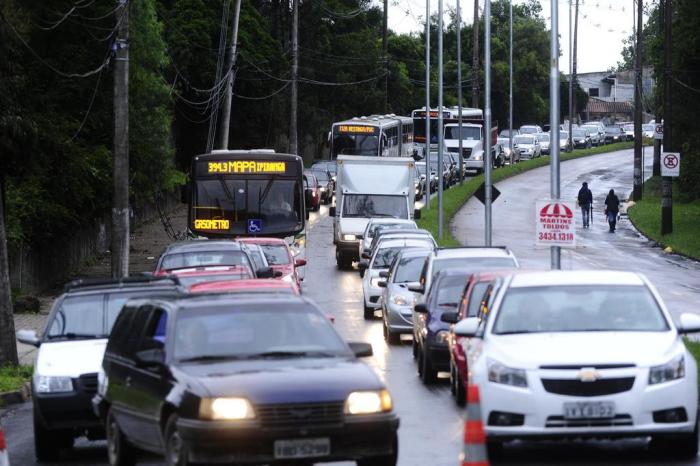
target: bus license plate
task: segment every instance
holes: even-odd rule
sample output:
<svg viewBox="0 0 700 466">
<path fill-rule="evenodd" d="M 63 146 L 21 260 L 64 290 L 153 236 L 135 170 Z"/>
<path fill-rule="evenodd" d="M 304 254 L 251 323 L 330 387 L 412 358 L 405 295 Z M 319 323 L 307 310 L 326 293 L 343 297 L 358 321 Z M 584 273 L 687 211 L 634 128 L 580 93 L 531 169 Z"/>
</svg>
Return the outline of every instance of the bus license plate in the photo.
<svg viewBox="0 0 700 466">
<path fill-rule="evenodd" d="M 613 402 L 572 402 L 568 403 L 564 403 L 564 412 L 565 418 L 570 419 L 603 418 L 613 418 L 615 415 L 615 407 Z"/>
<path fill-rule="evenodd" d="M 330 438 L 312 438 L 310 439 L 282 440 L 278 440 L 274 442 L 274 455 L 276 459 L 290 459 L 297 458 L 320 457 L 330 455 Z"/>
</svg>

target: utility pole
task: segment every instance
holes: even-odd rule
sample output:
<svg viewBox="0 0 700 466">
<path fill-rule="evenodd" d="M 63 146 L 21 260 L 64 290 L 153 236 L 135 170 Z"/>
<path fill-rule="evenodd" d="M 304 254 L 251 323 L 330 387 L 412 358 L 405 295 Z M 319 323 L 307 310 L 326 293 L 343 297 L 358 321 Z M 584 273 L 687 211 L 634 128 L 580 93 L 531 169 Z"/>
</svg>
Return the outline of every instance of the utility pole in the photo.
<svg viewBox="0 0 700 466">
<path fill-rule="evenodd" d="M 635 137 L 634 146 L 634 165 L 633 190 L 632 197 L 634 201 L 638 201 L 642 199 L 643 191 L 643 182 L 642 171 L 643 167 L 642 136 L 642 71 L 643 29 L 642 25 L 643 17 L 643 0 L 636 0 L 637 6 L 637 21 L 635 51 L 635 93 L 634 126 Z"/>
<path fill-rule="evenodd" d="M 234 14 L 232 29 L 232 41 L 227 58 L 228 68 L 228 72 L 225 97 L 223 105 L 220 125 L 219 130 L 219 141 L 217 145 L 219 149 L 228 149 L 230 121 L 232 102 L 232 94 L 234 70 L 237 54 L 237 44 L 238 28 L 240 12 L 241 0 L 236 0 Z"/>
<path fill-rule="evenodd" d="M 297 120 L 298 98 L 298 16 L 299 0 L 292 0 L 293 13 L 292 30 L 292 56 L 291 87 L 290 131 L 290 136 L 289 151 L 291 154 L 298 155 L 298 137 Z"/>
<path fill-rule="evenodd" d="M 574 84 L 577 78 L 577 41 L 578 27 L 579 5 L 579 0 L 575 0 L 574 25 L 573 39 L 572 68 L 572 73 L 570 78 Z M 577 119 L 577 115 L 576 102 L 572 98 L 572 116 L 569 120 Z M 571 125 L 569 135 L 571 139 L 571 145 L 570 149 L 573 149 L 573 142 L 571 130 Z"/>
<path fill-rule="evenodd" d="M 388 27 L 388 0 L 384 0 L 383 5 L 383 29 L 382 44 L 384 67 L 385 74 L 384 79 L 384 98 L 385 96 L 384 107 L 385 113 L 389 113 L 388 100 L 388 39 L 387 35 Z"/>
<path fill-rule="evenodd" d="M 444 134 L 443 121 L 443 14 L 443 0 L 438 0 L 438 132 L 438 165 L 437 169 L 438 173 L 438 238 L 442 240 L 443 234 L 443 184 L 444 180 L 443 165 Z M 428 163 L 431 161 L 428 156 Z"/>
<path fill-rule="evenodd" d="M 116 42 L 113 103 L 114 111 L 113 193 L 111 246 L 111 274 L 113 278 L 120 278 L 128 276 L 129 272 L 129 165 L 129 29 L 129 3 L 125 0 L 119 0 L 120 8 L 116 11 L 118 26 Z"/>
<path fill-rule="evenodd" d="M 472 68 L 472 108 L 479 108 L 479 24 L 478 20 L 479 6 L 479 0 L 474 0 L 474 11 L 473 34 L 473 45 Z"/>
<path fill-rule="evenodd" d="M 560 197 L 560 188 L 559 131 L 560 94 L 559 83 L 559 73 L 558 6 L 558 1 L 551 1 L 551 10 L 550 69 L 550 152 L 551 156 L 550 165 L 550 195 L 552 200 L 556 202 Z M 561 269 L 561 250 L 559 246 L 553 246 L 551 249 L 551 269 L 556 270 Z"/>
<path fill-rule="evenodd" d="M 569 27 L 568 31 L 569 39 L 568 49 L 569 55 L 569 67 L 568 98 L 569 116 L 567 146 L 567 151 L 572 149 L 571 144 L 572 138 L 573 116 L 573 82 L 574 84 L 572 67 L 573 65 L 572 40 L 573 40 L 572 21 L 572 0 L 569 0 Z"/>
<path fill-rule="evenodd" d="M 665 35 L 664 46 L 664 60 L 665 64 L 664 77 L 664 103 L 663 114 L 664 118 L 663 145 L 664 152 L 669 152 L 673 150 L 672 141 L 672 80 L 672 23 L 673 9 L 672 0 L 665 0 L 664 5 L 664 31 Z M 661 222 L 661 234 L 665 235 L 673 232 L 672 191 L 672 178 L 665 175 L 662 179 Z"/>
<path fill-rule="evenodd" d="M 432 179 L 431 175 L 430 152 L 431 141 L 430 128 L 431 113 L 430 100 L 430 95 L 431 91 L 430 86 L 430 26 L 431 19 L 430 12 L 430 0 L 426 0 L 426 5 L 425 54 L 426 67 L 425 78 L 426 82 L 425 121 L 425 132 L 426 136 L 425 149 L 426 171 L 426 187 L 427 191 L 426 202 L 426 208 L 430 210 L 431 185 Z"/>
<path fill-rule="evenodd" d="M 463 152 L 462 129 L 462 71 L 461 48 L 461 13 L 460 0 L 456 0 L 456 10 L 457 8 L 456 16 L 457 28 L 456 32 L 457 38 L 457 73 L 458 107 L 459 146 L 458 158 L 459 162 L 459 181 L 461 186 L 463 183 Z"/>
<path fill-rule="evenodd" d="M 484 58 L 485 80 L 484 107 L 485 124 L 484 133 L 484 148 L 483 161 L 484 165 L 485 193 L 484 197 L 485 211 L 485 246 L 490 247 L 492 244 L 492 167 L 491 145 L 492 146 L 491 136 L 492 121 L 491 108 L 491 39 L 490 35 L 491 29 L 491 0 L 485 0 L 484 13 Z"/>
<path fill-rule="evenodd" d="M 11 288 L 9 276 L 9 261 L 8 256 L 4 209 L 5 211 L 4 192 L 5 180 L 3 174 L 0 174 L 0 366 L 10 365 L 15 366 L 19 363 L 18 358 L 14 323 L 13 310 L 11 299 Z"/>
<path fill-rule="evenodd" d="M 511 166 L 514 162 L 513 147 L 513 78 L 514 74 L 513 65 L 513 0 L 509 0 L 509 140 L 510 162 Z"/>
</svg>

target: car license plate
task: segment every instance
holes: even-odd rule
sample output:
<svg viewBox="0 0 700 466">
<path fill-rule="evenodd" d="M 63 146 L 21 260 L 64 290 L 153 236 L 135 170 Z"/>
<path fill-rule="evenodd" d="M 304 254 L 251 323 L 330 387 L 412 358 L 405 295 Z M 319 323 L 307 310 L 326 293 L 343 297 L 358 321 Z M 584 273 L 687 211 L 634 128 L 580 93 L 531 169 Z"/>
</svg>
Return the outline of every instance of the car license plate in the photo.
<svg viewBox="0 0 700 466">
<path fill-rule="evenodd" d="M 330 438 L 311 438 L 309 439 L 279 440 L 274 442 L 274 455 L 276 459 L 281 459 L 302 458 L 326 456 L 330 455 Z"/>
<path fill-rule="evenodd" d="M 565 418 L 570 419 L 599 418 L 613 418 L 615 415 L 615 406 L 613 402 L 572 402 L 568 403 L 564 403 L 564 412 Z"/>
</svg>

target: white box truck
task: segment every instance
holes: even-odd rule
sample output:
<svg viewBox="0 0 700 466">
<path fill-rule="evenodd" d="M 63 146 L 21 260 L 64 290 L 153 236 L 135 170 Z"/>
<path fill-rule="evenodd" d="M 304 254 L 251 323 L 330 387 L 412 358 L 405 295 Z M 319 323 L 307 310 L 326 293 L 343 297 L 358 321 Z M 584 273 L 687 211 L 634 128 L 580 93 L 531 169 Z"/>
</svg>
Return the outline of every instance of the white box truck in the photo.
<svg viewBox="0 0 700 466">
<path fill-rule="evenodd" d="M 370 218 L 391 218 L 410 219 L 419 218 L 420 211 L 414 209 L 415 197 L 414 175 L 415 163 L 413 159 L 405 157 L 372 157 L 345 155 L 338 155 L 337 160 L 336 191 L 336 205 L 330 208 L 330 216 L 334 218 L 334 243 L 336 247 L 336 260 L 339 268 L 350 268 L 353 261 L 358 260 L 358 243 Z"/>
</svg>

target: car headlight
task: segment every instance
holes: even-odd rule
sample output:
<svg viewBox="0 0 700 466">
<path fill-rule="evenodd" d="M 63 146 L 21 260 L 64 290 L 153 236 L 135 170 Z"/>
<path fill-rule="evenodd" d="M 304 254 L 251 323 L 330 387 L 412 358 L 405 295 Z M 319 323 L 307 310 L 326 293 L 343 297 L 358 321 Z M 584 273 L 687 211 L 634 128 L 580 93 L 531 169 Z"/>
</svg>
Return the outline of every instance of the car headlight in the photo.
<svg viewBox="0 0 700 466">
<path fill-rule="evenodd" d="M 295 280 L 293 280 L 293 275 L 291 274 L 287 274 L 281 278 L 281 280 L 286 282 L 291 283 Z"/>
<path fill-rule="evenodd" d="M 201 418 L 212 420 L 234 420 L 255 419 L 255 413 L 252 404 L 246 398 L 214 398 L 210 399 L 203 399 L 200 403 L 200 407 L 199 414 Z"/>
<path fill-rule="evenodd" d="M 527 379 L 525 370 L 508 367 L 494 360 L 490 360 L 487 362 L 488 370 L 488 380 L 491 382 L 519 387 L 528 387 Z"/>
<path fill-rule="evenodd" d="M 435 339 L 437 343 L 442 343 L 447 344 L 449 339 L 450 333 L 448 330 L 442 330 L 438 332 L 437 333 Z"/>
<path fill-rule="evenodd" d="M 389 299 L 395 304 L 401 306 L 411 306 L 415 303 L 413 298 L 407 298 L 406 296 L 400 295 L 394 295 Z"/>
<path fill-rule="evenodd" d="M 478 161 L 482 160 L 483 156 L 483 154 L 479 153 L 480 154 L 475 154 L 473 157 L 473 159 Z"/>
<path fill-rule="evenodd" d="M 378 391 L 360 391 L 351 393 L 346 400 L 344 410 L 346 414 L 356 415 L 367 414 L 373 414 L 392 411 L 393 404 L 389 391 L 385 389 Z"/>
<path fill-rule="evenodd" d="M 321 187 L 320 190 L 321 192 L 325 192 L 326 190 L 326 188 L 325 187 Z"/>
<path fill-rule="evenodd" d="M 352 241 L 356 240 L 356 235 L 343 234 L 343 240 L 348 241 Z"/>
<path fill-rule="evenodd" d="M 675 358 L 668 363 L 650 368 L 649 377 L 649 385 L 658 384 L 682 378 L 685 376 L 685 371 L 684 356 L 682 355 Z"/>
<path fill-rule="evenodd" d="M 59 376 L 48 376 L 34 375 L 34 386 L 37 393 L 58 393 L 73 392 L 73 383 L 71 377 Z"/>
</svg>

